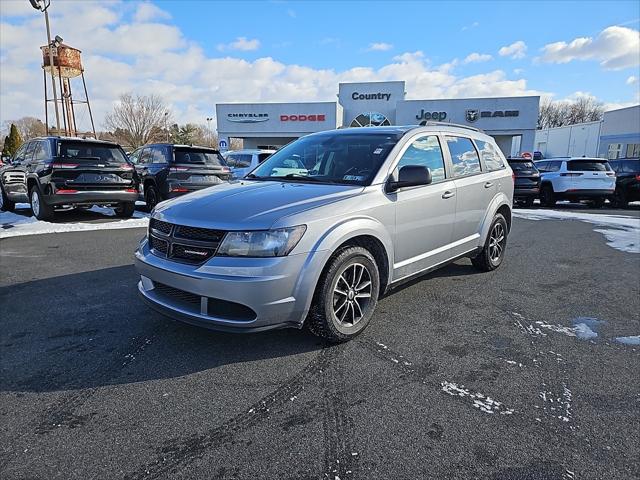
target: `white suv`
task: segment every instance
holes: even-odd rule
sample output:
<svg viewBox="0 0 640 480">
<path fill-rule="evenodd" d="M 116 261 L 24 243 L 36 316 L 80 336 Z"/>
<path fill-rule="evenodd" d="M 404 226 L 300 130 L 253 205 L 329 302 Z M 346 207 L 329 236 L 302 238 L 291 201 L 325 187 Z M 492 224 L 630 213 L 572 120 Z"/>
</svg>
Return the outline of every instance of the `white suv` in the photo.
<svg viewBox="0 0 640 480">
<path fill-rule="evenodd" d="M 230 151 L 224 155 L 227 165 L 232 169 L 233 178 L 242 178 L 261 163 L 272 154 L 276 151 L 274 150 L 250 149 L 246 149 L 242 150 Z"/>
<path fill-rule="evenodd" d="M 540 202 L 544 207 L 553 207 L 558 200 L 565 200 L 576 201 L 587 200 L 590 206 L 596 208 L 602 207 L 606 199 L 611 197 L 615 190 L 616 182 L 615 173 L 610 166 L 607 160 L 600 158 L 570 157 L 546 159 L 534 163 L 541 174 Z"/>
</svg>

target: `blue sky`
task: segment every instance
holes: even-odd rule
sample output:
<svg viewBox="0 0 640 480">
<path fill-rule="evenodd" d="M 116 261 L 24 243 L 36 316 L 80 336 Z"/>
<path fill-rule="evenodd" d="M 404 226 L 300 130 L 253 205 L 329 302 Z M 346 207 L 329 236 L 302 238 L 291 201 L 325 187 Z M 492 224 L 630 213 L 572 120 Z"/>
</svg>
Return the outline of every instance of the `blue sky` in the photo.
<svg viewBox="0 0 640 480">
<path fill-rule="evenodd" d="M 426 98 L 539 94 L 561 99 L 590 94 L 612 107 L 638 103 L 640 49 L 638 1 L 606 2 L 337 2 L 265 2 L 153 1 L 74 2 L 51 0 L 52 30 L 83 51 L 87 80 L 99 120 L 122 92 L 159 93 L 171 104 L 176 120 L 201 122 L 216 102 L 334 100 L 338 81 L 363 80 L 407 80 L 408 98 Z M 38 47 L 44 35 L 41 15 L 29 7 L 27 0 L 1 1 L 0 54 L 3 65 L 0 78 L 0 122 L 24 114 L 42 117 L 42 94 Z"/>
</svg>

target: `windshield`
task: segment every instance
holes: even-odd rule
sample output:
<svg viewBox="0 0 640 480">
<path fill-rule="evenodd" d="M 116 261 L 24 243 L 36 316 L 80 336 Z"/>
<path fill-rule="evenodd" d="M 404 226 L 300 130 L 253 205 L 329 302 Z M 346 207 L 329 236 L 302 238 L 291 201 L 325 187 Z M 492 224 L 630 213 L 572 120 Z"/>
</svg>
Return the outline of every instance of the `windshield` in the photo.
<svg viewBox="0 0 640 480">
<path fill-rule="evenodd" d="M 226 164 L 222 156 L 217 151 L 213 150 L 202 149 L 184 148 L 177 147 L 174 149 L 175 163 L 180 164 L 205 164 L 211 166 L 225 166 Z"/>
<path fill-rule="evenodd" d="M 509 164 L 514 171 L 537 171 L 537 169 L 533 163 L 534 162 L 528 161 L 509 161 Z"/>
<path fill-rule="evenodd" d="M 249 174 L 247 178 L 261 180 L 277 180 L 310 182 L 333 183 L 352 185 L 369 185 L 373 178 L 391 150 L 402 135 L 385 133 L 347 133 L 335 131 L 301 138 L 289 144 L 273 154 Z"/>
<path fill-rule="evenodd" d="M 114 145 L 86 142 L 63 141 L 60 145 L 60 157 L 66 160 L 72 160 L 77 163 L 91 163 L 120 164 L 129 163 L 121 149 Z"/>
</svg>

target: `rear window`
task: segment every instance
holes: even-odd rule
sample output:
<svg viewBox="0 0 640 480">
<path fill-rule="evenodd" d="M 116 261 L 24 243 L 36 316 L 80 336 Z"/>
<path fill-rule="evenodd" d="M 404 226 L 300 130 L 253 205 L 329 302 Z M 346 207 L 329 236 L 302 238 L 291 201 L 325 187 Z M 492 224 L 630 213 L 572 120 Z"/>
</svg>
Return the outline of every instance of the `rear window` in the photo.
<svg viewBox="0 0 640 480">
<path fill-rule="evenodd" d="M 529 161 L 519 161 L 509 160 L 509 164 L 514 171 L 537 171 L 537 169 L 533 162 Z"/>
<path fill-rule="evenodd" d="M 610 171 L 612 170 L 609 164 L 606 160 L 601 161 L 593 160 L 572 160 L 567 162 L 567 171 Z"/>
<path fill-rule="evenodd" d="M 174 149 L 175 163 L 184 164 L 199 164 L 217 166 L 225 166 L 226 164 L 219 152 L 213 150 L 186 148 L 178 148 L 180 147 Z"/>
<path fill-rule="evenodd" d="M 640 171 L 640 160 L 623 160 L 619 162 L 621 163 L 619 172 L 620 171 L 624 173 L 639 173 Z"/>
<path fill-rule="evenodd" d="M 86 142 L 64 141 L 60 143 L 60 158 L 67 160 L 72 160 L 77 163 L 88 163 L 95 162 L 107 164 L 119 164 L 128 163 L 124 154 L 118 146 L 114 145 Z"/>
</svg>

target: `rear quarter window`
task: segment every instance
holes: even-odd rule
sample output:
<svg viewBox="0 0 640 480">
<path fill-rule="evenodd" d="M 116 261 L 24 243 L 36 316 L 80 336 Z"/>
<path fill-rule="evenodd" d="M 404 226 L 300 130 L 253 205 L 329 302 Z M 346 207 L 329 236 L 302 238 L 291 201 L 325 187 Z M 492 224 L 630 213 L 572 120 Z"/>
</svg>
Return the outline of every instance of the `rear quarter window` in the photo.
<svg viewBox="0 0 640 480">
<path fill-rule="evenodd" d="M 490 172 L 506 168 L 505 167 L 505 164 L 500 154 L 497 150 L 491 143 L 480 140 L 475 140 L 477 146 L 481 157 L 484 163 L 486 170 Z"/>
<path fill-rule="evenodd" d="M 447 136 L 446 140 L 452 160 L 454 177 L 459 177 L 479 173 L 481 172 L 479 156 L 471 139 L 464 137 Z"/>
</svg>

